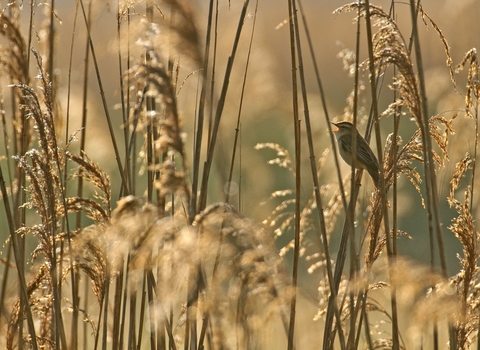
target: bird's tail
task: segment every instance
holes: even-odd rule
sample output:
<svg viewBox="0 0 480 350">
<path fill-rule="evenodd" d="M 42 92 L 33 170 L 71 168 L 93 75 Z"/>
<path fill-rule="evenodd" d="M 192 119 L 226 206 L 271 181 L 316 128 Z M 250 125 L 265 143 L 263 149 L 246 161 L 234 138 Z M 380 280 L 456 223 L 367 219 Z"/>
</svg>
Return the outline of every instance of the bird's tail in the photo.
<svg viewBox="0 0 480 350">
<path fill-rule="evenodd" d="M 371 177 L 374 183 L 375 187 L 377 187 L 378 189 L 379 175 L 379 171 L 378 167 L 375 167 L 371 166 L 366 169 Z"/>
</svg>

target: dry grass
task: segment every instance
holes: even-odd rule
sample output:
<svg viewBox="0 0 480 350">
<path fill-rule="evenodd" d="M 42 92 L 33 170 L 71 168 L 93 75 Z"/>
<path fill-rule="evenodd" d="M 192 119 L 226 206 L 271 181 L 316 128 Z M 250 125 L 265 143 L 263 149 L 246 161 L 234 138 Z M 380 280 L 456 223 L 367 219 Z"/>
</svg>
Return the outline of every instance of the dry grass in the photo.
<svg viewBox="0 0 480 350">
<path fill-rule="evenodd" d="M 263 91 L 259 83 L 264 65 L 256 54 L 255 38 L 262 22 L 259 3 L 228 4 L 228 15 L 220 3 L 212 1 L 202 10 L 184 0 L 97 2 L 77 1 L 71 33 L 60 20 L 62 9 L 53 1 L 43 4 L 44 12 L 12 0 L 0 14 L 0 65 L 2 88 L 2 147 L 0 175 L 5 235 L 0 303 L 0 345 L 8 349 L 262 349 L 276 348 L 371 349 L 470 349 L 478 345 L 480 301 L 478 263 L 479 238 L 475 225 L 478 212 L 476 169 L 478 141 L 479 65 L 475 48 L 466 52 L 457 68 L 445 34 L 425 8 L 409 4 L 412 17 L 396 14 L 408 6 L 392 2 L 389 11 L 365 2 L 342 5 L 334 16 L 353 16 L 357 27 L 356 50 L 342 49 L 340 54 L 353 86 L 340 117 L 330 118 L 319 67 L 313 64 L 323 109 L 316 105 L 307 62 L 315 61 L 315 43 L 310 36 L 309 14 L 301 1 L 285 1 L 284 42 L 289 43 L 291 88 L 278 89 L 278 110 L 295 117 L 284 143 L 270 141 L 270 130 L 254 130 L 262 136 L 260 142 L 242 131 L 256 126 L 255 94 Z M 337 157 L 334 138 L 325 135 L 333 119 L 353 121 L 369 140 L 373 130 L 382 179 L 374 189 L 362 172 L 345 167 Z M 430 26 L 445 54 L 445 76 L 454 99 L 452 111 L 438 110 L 430 100 L 421 49 L 426 45 L 419 35 Z M 114 52 L 97 44 L 99 26 L 95 19 L 106 6 L 116 20 Z M 407 239 L 425 242 L 424 263 L 410 259 L 402 246 Z M 57 55 L 57 40 L 67 35 L 72 40 L 68 68 Z M 83 76 L 75 81 L 78 41 L 82 41 Z M 296 302 L 313 291 L 316 295 L 309 309 Z M 111 72 L 101 64 L 105 57 L 116 61 L 118 72 Z M 229 15 L 235 18 L 232 32 L 221 26 Z M 111 109 L 110 90 L 117 92 L 118 110 Z M 455 239 L 460 248 L 458 255 L 443 241 Z M 273 150 L 266 169 L 256 161 Z M 406 218 L 407 206 L 422 212 Z M 89 94 L 92 78 L 100 97 Z M 468 152 L 456 150 L 459 143 L 470 145 Z M 105 137 L 97 130 L 102 122 L 106 125 Z M 401 228 L 416 223 L 415 233 Z M 229 35 L 228 50 L 219 45 Z M 245 149 L 255 143 L 256 156 Z M 222 127 L 232 125 L 231 135 Z"/>
</svg>

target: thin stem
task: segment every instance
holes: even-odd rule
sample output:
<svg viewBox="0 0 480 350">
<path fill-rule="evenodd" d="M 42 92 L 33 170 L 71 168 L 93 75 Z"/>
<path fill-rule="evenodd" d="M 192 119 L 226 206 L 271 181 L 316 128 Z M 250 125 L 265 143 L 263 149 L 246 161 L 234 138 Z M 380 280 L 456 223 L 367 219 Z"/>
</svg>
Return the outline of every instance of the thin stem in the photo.
<svg viewBox="0 0 480 350">
<path fill-rule="evenodd" d="M 70 260 L 72 304 L 73 311 L 72 315 L 71 336 L 69 348 L 74 349 L 78 349 L 78 338 L 79 296 L 77 272 L 73 264 L 74 260 L 73 256 Z M 73 61 L 73 52 L 78 10 L 78 1 L 76 4 L 74 21 L 73 25 L 70 52 L 68 76 L 67 109 L 65 136 L 65 143 L 68 143 L 69 134 L 71 91 L 71 76 Z M 65 162 L 63 173 L 63 186 L 65 189 L 63 195 L 63 204 L 65 213 L 69 213 L 66 207 L 67 177 L 67 168 L 68 162 Z M 67 235 L 69 251 L 71 255 L 73 251 L 71 247 L 71 235 L 69 227 L 69 223 L 67 214 L 64 221 L 67 225 Z M 50 76 L 53 77 L 53 43 L 50 49 L 51 49 L 52 57 L 50 60 Z M 80 228 L 80 220 L 81 216 L 79 211 L 77 215 L 77 228 Z M 53 0 L 52 2 L 51 21 L 53 22 L 54 17 L 53 10 Z M 51 26 L 51 40 L 53 40 L 53 23 Z M 62 256 L 63 254 L 63 243 L 62 245 Z"/>
<path fill-rule="evenodd" d="M 122 43 L 122 26 L 121 28 L 123 14 L 120 12 L 121 6 L 120 0 L 117 0 L 117 44 L 119 75 L 120 95 L 121 109 L 122 113 L 123 131 L 125 150 L 125 175 L 129 181 L 128 183 L 129 193 L 132 193 L 132 177 L 133 173 L 130 172 L 130 155 L 128 151 L 129 146 L 128 141 L 129 141 L 128 126 L 128 111 L 127 106 L 129 106 L 129 90 L 125 88 L 124 76 L 121 47 Z M 129 51 L 129 42 L 130 38 L 129 27 L 129 22 L 130 6 L 127 6 L 126 12 L 127 20 L 127 35 L 128 49 Z M 127 58 L 127 72 L 129 71 L 130 65 L 130 55 L 128 50 Z M 128 73 L 126 86 L 130 87 L 130 76 Z"/>
<path fill-rule="evenodd" d="M 106 99 L 97 59 L 96 56 L 91 36 L 89 23 L 86 15 L 83 0 L 80 0 L 83 15 L 88 35 L 88 40 L 90 47 L 98 84 L 105 115 L 107 122 L 112 143 L 114 150 L 116 160 L 119 173 L 122 179 L 122 188 L 124 195 L 128 195 L 127 180 L 123 168 L 121 161 L 118 147 L 115 136 L 112 122 Z"/>
<path fill-rule="evenodd" d="M 294 250 L 292 278 L 292 285 L 296 290 L 298 275 L 298 264 L 300 248 L 300 220 L 301 210 L 300 206 L 301 194 L 301 129 L 298 108 L 297 68 L 296 57 L 295 30 L 294 22 L 296 21 L 296 13 L 294 1 L 288 0 L 289 21 L 290 43 L 291 66 L 292 74 L 292 100 L 295 146 L 295 197 Z M 290 318 L 288 336 L 288 350 L 294 349 L 294 337 L 296 314 L 296 302 L 297 294 L 296 292 L 291 296 L 290 309 Z"/>
<path fill-rule="evenodd" d="M 204 56 L 203 77 L 202 86 L 199 103 L 197 123 L 197 128 L 194 142 L 193 169 L 192 188 L 192 192 L 189 216 L 189 221 L 193 222 L 194 218 L 198 211 L 197 200 L 197 194 L 199 181 L 200 165 L 200 160 L 203 138 L 205 108 L 207 84 L 207 73 L 209 61 L 210 48 L 214 0 L 210 0 L 209 5 L 209 11 L 206 31 L 205 48 Z"/>
<path fill-rule="evenodd" d="M 240 38 L 248 8 L 249 0 L 245 0 L 241 12 L 231 53 L 228 59 L 226 70 L 222 87 L 221 93 L 219 98 L 214 120 L 211 138 L 210 138 L 207 149 L 207 158 L 204 165 L 198 210 L 199 212 L 205 208 L 207 200 L 207 196 L 208 182 L 212 164 L 215 147 L 221 119 L 222 116 L 229 85 L 230 78 Z M 194 192 L 193 187 L 191 192 Z"/>
<path fill-rule="evenodd" d="M 310 165 L 312 176 L 316 205 L 319 217 L 320 231 L 320 235 L 319 239 L 321 243 L 326 265 L 326 272 L 331 294 L 334 301 L 331 305 L 333 309 L 337 322 L 341 344 L 343 349 L 345 346 L 343 331 L 341 325 L 341 318 L 336 301 L 337 295 L 337 290 L 334 286 L 333 279 L 333 269 L 329 249 L 328 238 L 326 230 L 325 219 L 320 192 L 320 187 L 316 163 L 316 158 L 314 148 L 313 132 L 311 126 L 307 95 L 306 82 L 303 66 L 303 60 L 300 39 L 300 32 L 298 26 L 298 22 L 294 16 L 295 23 L 296 45 L 299 63 L 299 74 L 302 92 L 306 130 L 309 152 Z M 310 35 L 304 14 L 301 1 L 298 1 L 300 13 L 304 24 L 304 28 L 307 35 L 307 39 L 315 69 L 317 80 L 321 93 L 325 114 L 328 122 L 328 112 L 325 103 L 325 99 L 317 66 L 312 44 L 310 39 Z M 342 198 L 345 199 L 345 194 L 342 190 Z M 333 133 L 329 134 L 333 137 Z"/>
<path fill-rule="evenodd" d="M 359 73 L 360 57 L 360 42 L 361 22 L 359 19 L 357 22 L 356 38 L 355 59 L 354 90 L 353 105 L 353 124 L 355 129 L 357 128 L 358 112 Z M 349 230 L 350 234 L 350 283 L 355 283 L 355 278 L 358 268 L 356 256 L 355 237 L 355 206 L 351 206 L 349 211 L 347 212 L 346 223 L 351 226 Z M 353 289 L 349 294 L 350 302 L 350 330 L 348 338 L 347 346 L 350 350 L 353 346 L 355 338 L 356 313 L 355 306 Z M 357 157 L 352 157 L 351 172 L 351 184 L 350 188 L 354 188 L 355 184 L 355 172 Z M 351 136 L 352 150 L 352 154 L 357 154 L 357 140 L 356 133 L 352 132 Z M 359 6 L 358 11 L 358 19 L 361 11 Z"/>
<path fill-rule="evenodd" d="M 379 168 L 380 172 L 379 193 L 381 198 L 383 218 L 386 240 L 388 259 L 390 265 L 393 261 L 393 256 L 391 244 L 390 235 L 388 212 L 384 171 L 383 164 L 383 148 L 381 142 L 379 113 L 378 109 L 377 92 L 375 68 L 374 64 L 373 39 L 372 28 L 370 14 L 370 4 L 369 0 L 365 0 L 365 13 L 367 37 L 369 60 L 370 82 L 372 101 L 375 135 L 378 154 Z M 395 286 L 391 286 L 391 293 L 392 325 L 392 345 L 394 350 L 398 350 L 400 345 L 399 342 L 399 337 L 397 307 Z"/>
<path fill-rule="evenodd" d="M 233 172 L 238 141 L 240 129 L 240 125 L 245 89 L 246 84 L 252 46 L 255 30 L 256 21 L 257 17 L 258 4 L 258 0 L 257 0 L 255 6 L 255 10 L 253 20 L 252 30 L 248 50 L 246 64 L 244 73 L 242 86 L 239 104 L 239 108 L 237 116 L 237 120 L 234 139 L 233 146 L 232 156 L 230 166 L 228 180 L 227 184 L 228 188 L 226 192 L 225 202 L 229 203 L 231 188 L 231 184 L 233 177 Z"/>
<path fill-rule="evenodd" d="M 11 240 L 13 247 L 15 262 L 17 267 L 22 266 L 20 262 L 21 254 L 14 228 L 13 217 L 8 198 L 8 195 L 4 179 L 2 168 L 0 166 L 0 188 L 4 205 Z M 17 268 L 20 285 L 20 296 L 21 302 L 24 306 L 24 309 L 26 313 L 27 322 L 33 349 L 37 350 L 38 348 L 34 323 L 33 320 L 32 311 L 30 307 L 25 278 L 24 270 Z"/>
</svg>

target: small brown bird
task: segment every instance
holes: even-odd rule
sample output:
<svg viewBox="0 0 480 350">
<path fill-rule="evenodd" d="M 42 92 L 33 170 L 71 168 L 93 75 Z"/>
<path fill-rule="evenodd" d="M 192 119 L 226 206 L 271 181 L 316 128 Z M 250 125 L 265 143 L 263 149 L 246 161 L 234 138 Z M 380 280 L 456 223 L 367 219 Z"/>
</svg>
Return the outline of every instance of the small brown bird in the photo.
<svg viewBox="0 0 480 350">
<path fill-rule="evenodd" d="M 377 159 L 373 152 L 364 138 L 361 136 L 351 122 L 340 122 L 338 123 L 331 123 L 339 129 L 333 131 L 335 134 L 340 154 L 343 159 L 348 165 L 352 166 L 352 133 L 355 133 L 356 137 L 356 150 L 355 167 L 358 169 L 364 169 L 368 171 L 376 187 L 379 179 L 379 167 Z"/>
</svg>

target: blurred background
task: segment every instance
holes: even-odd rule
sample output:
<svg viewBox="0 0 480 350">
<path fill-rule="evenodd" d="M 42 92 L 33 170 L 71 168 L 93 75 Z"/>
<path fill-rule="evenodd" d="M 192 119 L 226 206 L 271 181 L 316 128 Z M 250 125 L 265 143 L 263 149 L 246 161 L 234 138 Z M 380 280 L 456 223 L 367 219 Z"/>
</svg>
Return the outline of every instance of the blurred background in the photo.
<svg viewBox="0 0 480 350">
<path fill-rule="evenodd" d="M 294 189 L 294 178 L 288 170 L 267 163 L 277 156 L 272 150 L 254 150 L 258 143 L 276 143 L 293 154 L 294 150 L 290 48 L 287 4 L 276 0 L 260 0 L 258 8 L 241 113 L 239 136 L 240 140 L 234 172 L 234 185 L 230 187 L 231 202 L 244 214 L 259 222 L 265 220 L 281 199 L 268 200 L 274 191 Z M 449 160 L 437 172 L 445 246 L 448 252 L 448 272 L 452 275 L 458 272 L 459 265 L 456 254 L 461 252 L 461 246 L 447 227 L 456 213 L 447 203 L 449 184 L 456 163 L 468 152 L 474 155 L 474 120 L 464 117 L 466 71 L 456 74 L 457 90 L 451 82 L 443 45 L 438 33 L 427 20 L 425 26 L 420 18 L 419 25 L 430 115 L 441 115 L 448 119 L 458 114 L 453 123 L 456 132 L 449 141 Z M 313 43 L 316 60 L 324 88 L 330 118 L 342 121 L 351 109 L 348 100 L 353 88 L 353 79 L 347 67 L 352 63 L 356 37 L 355 13 L 333 13 L 344 1 L 302 0 L 303 12 Z M 114 122 L 115 132 L 121 137 L 123 125 L 120 108 L 120 80 L 122 76 L 118 59 L 118 49 L 129 54 L 133 59 L 142 60 L 144 49 L 138 42 L 142 34 L 143 4 L 138 4 L 138 13 L 131 13 L 131 37 L 129 41 L 124 26 L 119 36 L 117 30 L 117 3 L 112 1 L 94 1 L 92 8 L 91 35 L 96 52 L 108 106 Z M 58 89 L 57 99 L 63 113 L 67 110 L 67 92 L 71 88 L 70 122 L 69 129 L 72 133 L 80 128 L 86 35 L 84 22 L 73 1 L 61 1 L 56 4 L 57 25 L 56 30 L 55 83 Z M 254 23 L 256 1 L 250 1 L 249 13 L 242 32 L 220 130 L 210 187 L 209 204 L 224 200 L 241 98 L 243 80 L 247 63 L 249 43 Z M 424 10 L 436 24 L 449 44 L 454 67 L 460 63 L 469 50 L 480 45 L 480 2 L 473 0 L 426 0 L 421 3 Z M 91 64 L 88 87 L 87 154 L 111 177 L 113 200 L 119 200 L 120 182 L 94 69 Z M 400 177 L 399 218 L 398 228 L 410 235 L 399 238 L 399 254 L 428 264 L 428 237 L 427 214 L 415 189 L 406 179 Z M 315 141 L 317 159 L 325 157 L 320 170 L 320 182 L 324 189 L 326 203 L 338 185 L 332 155 L 329 135 L 305 35 L 302 35 L 302 44 L 307 82 L 309 107 Z M 170 47 L 165 55 L 171 57 L 178 69 L 177 92 L 186 140 L 186 157 L 191 163 L 200 74 L 199 69 L 190 58 Z M 243 2 L 222 0 L 218 9 L 218 33 L 215 94 L 214 99 L 218 97 Z M 399 1 L 395 8 L 399 26 L 406 45 L 410 41 L 411 25 L 409 6 Z M 359 129 L 363 134 L 369 110 L 368 76 L 365 72 L 361 78 L 365 87 L 361 96 Z M 312 194 L 306 138 L 304 138 L 302 200 L 306 202 Z M 364 176 L 358 208 L 360 217 L 367 217 L 368 203 L 373 186 L 368 176 Z M 193 9 L 198 29 L 202 34 L 206 26 L 208 1 L 193 2 Z M 393 94 L 388 86 L 391 82 L 391 74 L 387 72 L 380 96 L 381 105 L 386 109 L 393 100 Z M 332 251 L 336 251 L 344 214 L 342 208 L 331 237 Z M 401 127 L 402 136 L 407 140 L 415 129 L 415 123 L 406 115 Z M 392 119 L 387 117 L 381 120 L 382 145 L 392 129 Z M 307 295 L 315 295 L 317 282 L 311 284 L 308 276 L 299 282 Z M 35 28 L 38 42 L 42 36 L 42 16 L 36 16 Z M 362 25 L 362 36 L 361 61 L 367 58 L 365 33 Z M 23 24 L 28 28 L 29 7 L 25 2 L 22 15 Z M 286 233 L 277 239 L 280 248 L 293 238 Z M 375 1 L 387 12 L 391 1 Z M 348 176 L 349 167 L 342 162 L 342 176 Z M 145 184 L 138 183 L 137 195 L 143 195 Z M 303 261 L 302 275 L 307 276 L 308 263 Z M 48 7 L 38 5 L 35 10 L 49 12 Z M 358 222 L 358 231 L 360 235 L 365 223 Z M 7 231 L 3 230 L 0 239 L 7 240 Z M 472 210 L 479 217 L 479 203 Z M 73 53 L 71 71 L 69 65 L 71 48 Z M 463 190 L 458 190 L 457 196 L 463 200 Z M 160 28 L 159 37 L 165 36 L 165 30 Z M 423 173 L 423 166 L 420 162 L 416 167 Z M 7 92 L 7 83 L 1 89 Z M 199 37 L 203 46 L 204 36 Z M 66 130 L 64 123 L 59 130 Z"/>
<path fill-rule="evenodd" d="M 235 185 L 231 187 L 233 202 L 247 215 L 261 222 L 269 214 L 276 203 L 271 201 L 263 205 L 273 191 L 293 188 L 293 176 L 286 170 L 267 164 L 268 160 L 277 157 L 273 151 L 253 149 L 257 143 L 277 143 L 288 150 L 293 151 L 293 120 L 292 116 L 290 42 L 287 21 L 287 5 L 275 0 L 263 0 L 258 3 L 258 11 L 241 115 L 240 143 L 234 179 Z M 333 13 L 346 2 L 305 0 L 301 3 L 313 43 L 316 59 L 325 92 L 330 118 L 342 119 L 349 105 L 347 100 L 353 88 L 353 79 L 344 66 L 352 62 L 355 47 L 356 27 L 353 13 Z M 473 121 L 463 117 L 466 72 L 461 72 L 455 76 L 458 82 L 456 91 L 450 80 L 444 48 L 438 34 L 430 24 L 425 25 L 419 20 L 430 115 L 440 114 L 448 119 L 458 112 L 455 122 L 456 135 L 449 140 L 450 160 L 438 172 L 439 193 L 442 200 L 448 195 L 449 183 L 455 164 L 468 151 L 473 154 Z M 232 77 L 219 137 L 214 172 L 210 185 L 210 203 L 224 199 L 231 156 L 249 44 L 254 18 L 256 2 L 251 1 L 249 15 L 244 26 Z M 449 44 L 454 65 L 459 64 L 467 51 L 480 45 L 480 24 L 477 17 L 480 12 L 480 2 L 472 0 L 438 1 L 422 1 L 424 10 L 438 26 Z M 116 18 L 117 4 L 113 2 L 95 2 L 93 7 L 92 38 L 97 51 L 106 97 L 119 134 L 122 127 L 119 106 L 119 87 L 118 46 Z M 400 238 L 400 253 L 424 261 L 428 257 L 425 253 L 427 241 L 426 211 L 419 205 L 418 194 L 406 180 L 401 178 L 400 222 L 398 227 L 410 235 L 412 239 Z M 89 77 L 88 108 L 96 117 L 88 121 L 87 133 L 91 136 L 85 151 L 115 179 L 115 163 L 111 143 L 102 109 L 98 86 L 93 68 Z M 200 73 L 190 60 L 174 51 L 172 56 L 179 66 L 178 92 L 180 108 L 187 140 L 187 157 L 191 156 L 195 110 Z M 55 64 L 59 103 L 66 109 L 66 101 L 69 54 L 75 17 L 75 5 L 70 2 L 62 2 L 57 5 L 58 20 Z M 316 144 L 317 159 L 331 146 L 312 63 L 305 36 L 303 36 L 303 50 L 309 95 L 309 107 Z M 216 77 L 217 87 L 222 82 L 226 61 L 230 53 L 242 1 L 220 1 L 218 23 L 219 29 Z M 70 130 L 79 129 L 85 38 L 83 19 L 78 15 L 73 47 L 71 125 Z M 446 247 L 457 252 L 460 248 L 456 240 L 447 229 L 454 212 L 444 200 L 441 204 Z M 398 3 L 395 9 L 404 40 L 408 45 L 411 30 L 408 4 Z M 332 155 L 328 154 L 320 170 L 321 184 L 336 186 Z M 193 6 L 200 33 L 206 27 L 208 1 L 197 1 Z M 306 200 L 310 197 L 312 190 L 308 165 L 308 155 L 304 151 L 305 172 L 302 197 Z M 392 101 L 392 93 L 388 87 L 391 82 L 391 74 L 385 80 L 380 97 L 385 109 Z M 368 82 L 366 74 L 361 77 L 366 88 L 362 96 L 363 104 L 360 116 L 364 121 L 369 111 Z M 385 118 L 382 122 L 382 145 L 391 130 L 392 118 Z M 142 58 L 142 48 L 131 39 L 130 52 L 132 57 Z M 405 138 L 409 138 L 415 127 L 413 122 L 406 121 L 401 129 Z M 363 197 L 367 198 L 373 189 L 370 179 L 364 176 Z M 456 255 L 451 253 L 450 272 L 456 272 Z M 391 1 L 377 1 L 373 4 L 389 9 Z M 132 24 L 142 20 L 140 10 L 138 15 L 131 15 Z M 364 45 L 361 49 L 361 60 L 366 59 L 367 53 Z M 342 163 L 344 177 L 350 168 Z M 360 133 L 364 132 L 364 125 L 359 125 Z M 339 224 L 335 232 L 342 228 Z"/>
</svg>

